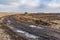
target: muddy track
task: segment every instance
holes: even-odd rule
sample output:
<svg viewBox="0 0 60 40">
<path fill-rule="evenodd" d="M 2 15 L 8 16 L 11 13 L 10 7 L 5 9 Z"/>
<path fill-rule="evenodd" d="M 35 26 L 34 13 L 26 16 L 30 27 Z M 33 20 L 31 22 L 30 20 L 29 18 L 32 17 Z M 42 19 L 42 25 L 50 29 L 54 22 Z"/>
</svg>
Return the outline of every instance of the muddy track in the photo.
<svg viewBox="0 0 60 40">
<path fill-rule="evenodd" d="M 4 29 L 5 34 L 8 34 L 10 36 L 10 40 L 28 40 L 18 35 L 9 28 L 6 26 L 3 25 L 0 27 L 3 31 Z"/>
<path fill-rule="evenodd" d="M 31 39 L 29 39 L 29 36 L 27 37 L 27 39 L 25 39 L 26 38 L 26 35 L 25 34 L 27 34 L 23 32 L 24 33 L 24 35 L 22 33 L 23 37 L 19 35 L 21 35 L 21 33 L 17 33 L 15 29 L 12 29 L 9 27 L 8 26 L 11 26 L 11 27 L 19 29 L 19 31 L 21 32 L 20 30 L 26 31 L 25 32 L 27 32 L 31 34 L 37 36 L 40 38 L 39 40 L 59 40 L 59 39 L 57 39 L 56 37 L 60 38 L 60 37 L 58 37 L 57 35 L 60 35 L 60 34 L 57 33 L 49 30 L 46 30 L 46 29 L 40 27 L 38 28 L 38 27 L 32 27 L 29 24 L 27 24 L 21 21 L 14 20 L 12 17 L 6 17 L 6 21 L 5 22 L 6 24 L 5 25 L 4 24 L 2 28 L 7 32 L 7 34 L 9 34 L 11 37 L 12 40 L 27 40 L 28 39 L 28 40 L 31 40 Z M 54 37 L 55 35 L 52 34 L 57 34 L 56 37 Z M 8 26 L 7 26 L 8 23 Z M 18 34 L 20 34 L 18 35 Z M 16 33 L 15 32 L 16 32 Z M 25 36 L 24 35 L 25 35 Z M 35 40 L 36 40 L 36 39 Z"/>
</svg>

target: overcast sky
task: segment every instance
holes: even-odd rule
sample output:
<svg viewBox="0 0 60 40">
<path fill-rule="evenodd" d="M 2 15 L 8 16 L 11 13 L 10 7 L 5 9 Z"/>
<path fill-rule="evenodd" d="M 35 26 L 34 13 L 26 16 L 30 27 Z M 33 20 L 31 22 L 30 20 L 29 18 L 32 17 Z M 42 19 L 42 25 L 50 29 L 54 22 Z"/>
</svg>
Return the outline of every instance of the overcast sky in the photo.
<svg viewBox="0 0 60 40">
<path fill-rule="evenodd" d="M 48 12 L 46 13 L 51 12 L 57 13 L 55 12 L 60 13 L 60 0 L 0 0 L 0 12 L 26 12 L 24 11 L 29 12 Z"/>
</svg>

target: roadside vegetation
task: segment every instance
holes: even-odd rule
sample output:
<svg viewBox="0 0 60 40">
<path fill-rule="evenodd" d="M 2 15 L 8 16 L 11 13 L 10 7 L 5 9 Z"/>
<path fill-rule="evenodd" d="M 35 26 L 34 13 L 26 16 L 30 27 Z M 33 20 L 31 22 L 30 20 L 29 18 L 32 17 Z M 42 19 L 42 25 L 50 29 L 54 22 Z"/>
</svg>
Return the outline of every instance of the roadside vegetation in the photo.
<svg viewBox="0 0 60 40">
<path fill-rule="evenodd" d="M 46 28 L 59 29 L 60 29 L 60 14 L 18 14 L 13 17 L 17 20 L 20 20 L 28 23 L 37 25 L 46 27 Z"/>
<path fill-rule="evenodd" d="M 25 22 L 31 24 L 42 26 L 48 28 L 56 29 L 60 29 L 60 14 L 47 14 L 37 13 L 33 14 L 35 13 L 30 14 L 26 12 L 24 13 L 26 14 L 18 14 L 10 13 L 12 14 L 8 13 L 4 14 L 5 13 L 0 14 L 2 17 L 5 16 L 9 16 L 9 15 L 13 16 L 16 20 L 20 20 Z M 3 20 L 4 20 L 4 19 L 3 18 Z"/>
</svg>

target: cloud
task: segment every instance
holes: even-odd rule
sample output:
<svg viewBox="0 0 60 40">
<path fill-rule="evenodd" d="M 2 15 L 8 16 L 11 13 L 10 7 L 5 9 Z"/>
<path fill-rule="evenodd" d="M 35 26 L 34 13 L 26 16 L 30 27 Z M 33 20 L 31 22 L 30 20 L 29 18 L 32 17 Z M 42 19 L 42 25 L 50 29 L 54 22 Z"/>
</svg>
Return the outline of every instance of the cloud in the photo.
<svg viewBox="0 0 60 40">
<path fill-rule="evenodd" d="M 15 3 L 12 3 L 8 5 L 0 4 L 0 8 L 14 8 L 19 6 L 19 5 Z"/>
<path fill-rule="evenodd" d="M 35 7 L 39 6 L 39 1 L 41 0 L 16 0 L 18 1 L 14 0 L 16 1 L 12 0 L 11 1 L 5 0 L 5 4 L 6 2 L 10 2 L 6 4 L 8 5 L 2 4 L 0 4 L 1 5 L 8 6 L 6 5 L 11 6 L 20 6 L 25 5 L 27 7 Z"/>
<path fill-rule="evenodd" d="M 23 6 L 24 5 L 26 7 L 30 8 L 34 8 L 39 6 L 39 1 L 41 0 L 21 0 L 17 3 L 21 5 L 19 6 Z"/>
<path fill-rule="evenodd" d="M 2 11 L 8 11 L 17 10 L 15 11 L 19 10 L 23 10 L 21 9 L 25 10 L 22 8 L 28 9 L 35 8 L 39 6 L 39 0 L 5 0 L 4 4 L 2 0 L 2 4 L 1 2 L 0 5 L 0 11 L 2 8 Z M 6 3 L 7 2 L 9 3 Z M 1 0 L 0 0 L 0 1 L 1 1 Z"/>
<path fill-rule="evenodd" d="M 60 8 L 60 0 L 0 0 L 0 11 L 8 11 L 9 12 L 13 11 L 18 12 L 26 12 L 24 11 L 31 12 L 59 12 Z"/>
<path fill-rule="evenodd" d="M 47 5 L 50 6 L 48 7 L 55 8 L 60 7 L 60 4 L 55 3 L 51 3 Z"/>
<path fill-rule="evenodd" d="M 43 7 L 42 9 L 40 8 L 39 7 L 40 11 L 45 12 L 57 13 L 59 13 L 60 11 L 60 0 L 50 0 L 48 1 L 44 0 L 46 1 L 43 0 L 42 6 L 43 4 L 42 8 Z"/>
<path fill-rule="evenodd" d="M 60 7 L 60 3 L 57 2 L 57 0 L 54 0 L 46 5 L 51 8 L 56 8 Z"/>
</svg>

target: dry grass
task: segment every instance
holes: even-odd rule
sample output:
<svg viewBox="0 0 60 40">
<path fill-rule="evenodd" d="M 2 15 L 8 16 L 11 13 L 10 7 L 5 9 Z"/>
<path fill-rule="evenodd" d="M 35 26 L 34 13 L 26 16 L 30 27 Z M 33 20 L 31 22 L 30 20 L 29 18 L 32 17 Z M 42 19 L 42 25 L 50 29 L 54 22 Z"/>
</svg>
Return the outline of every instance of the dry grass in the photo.
<svg viewBox="0 0 60 40">
<path fill-rule="evenodd" d="M 60 29 L 60 14 L 24 14 L 20 15 L 22 14 L 18 15 L 18 14 L 14 16 L 16 20 L 23 20 L 21 21 L 27 22 L 33 24 L 41 25 L 45 27 L 56 29 Z M 36 21 L 37 21 L 37 22 L 36 23 Z"/>
<path fill-rule="evenodd" d="M 21 20 L 28 23 L 32 24 L 41 25 L 45 27 L 56 29 L 60 29 L 60 14 L 16 14 L 16 15 L 14 13 L 0 13 L 0 17 L 5 16 L 11 15 L 15 15 L 14 17 L 16 20 Z"/>
<path fill-rule="evenodd" d="M 7 12 L 0 12 L 0 17 L 11 15 L 13 15 L 17 13 Z"/>
</svg>

